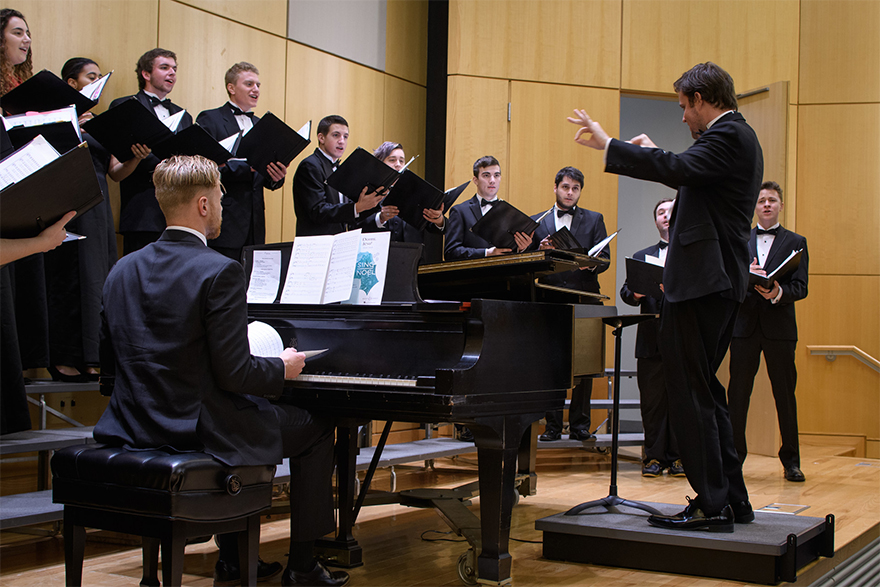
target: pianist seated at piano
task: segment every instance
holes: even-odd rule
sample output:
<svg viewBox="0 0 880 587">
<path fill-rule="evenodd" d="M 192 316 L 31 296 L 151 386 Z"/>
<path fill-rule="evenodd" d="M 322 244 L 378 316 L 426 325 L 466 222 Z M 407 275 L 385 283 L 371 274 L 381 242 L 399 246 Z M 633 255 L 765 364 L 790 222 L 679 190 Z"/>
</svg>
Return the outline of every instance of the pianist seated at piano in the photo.
<svg viewBox="0 0 880 587">
<path fill-rule="evenodd" d="M 473 180 L 478 193 L 468 200 L 450 208 L 446 238 L 445 261 L 486 257 L 524 251 L 529 247 L 532 241 L 530 236 L 519 232 L 514 235 L 517 245 L 517 252 L 507 248 L 497 248 L 471 231 L 471 227 L 499 201 L 497 194 L 501 183 L 501 165 L 494 156 L 484 156 L 476 160 L 473 167 Z"/>
<path fill-rule="evenodd" d="M 391 234 L 391 241 L 425 244 L 425 237 L 424 232 L 428 232 L 439 235 L 444 233 L 446 222 L 442 205 L 439 210 L 424 208 L 423 215 L 428 224 L 424 231 L 420 230 L 408 223 L 398 216 L 399 211 L 396 206 L 382 206 L 379 215 L 378 230 L 389 230 Z M 374 156 L 396 170 L 401 171 L 406 164 L 406 157 L 402 144 L 390 141 L 386 141 L 373 152 Z M 369 223 L 364 230 L 371 231 L 376 231 Z M 422 256 L 424 261 L 424 251 Z"/>
<path fill-rule="evenodd" d="M 158 449 L 174 452 L 204 452 L 230 467 L 279 464 L 283 456 L 290 457 L 291 487 L 290 550 L 288 564 L 281 579 L 282 585 L 345 585 L 350 578 L 345 572 L 330 572 L 313 557 L 314 540 L 334 530 L 331 478 L 333 467 L 333 427 L 302 409 L 268 402 L 281 395 L 285 379 L 297 378 L 305 365 L 305 355 L 287 347 L 278 358 L 255 357 L 249 353 L 245 281 L 241 264 L 207 247 L 207 239 L 219 236 L 222 220 L 222 189 L 217 165 L 201 156 L 174 156 L 159 163 L 153 174 L 156 196 L 168 225 L 159 240 L 121 259 L 108 276 L 103 293 L 101 356 L 102 383 L 114 382 L 110 403 L 94 429 L 95 441 L 136 451 Z M 218 535 L 219 555 L 214 574 L 214 586 L 240 583 L 237 534 Z M 262 581 L 282 572 L 282 564 L 259 562 L 258 577 Z"/>
</svg>

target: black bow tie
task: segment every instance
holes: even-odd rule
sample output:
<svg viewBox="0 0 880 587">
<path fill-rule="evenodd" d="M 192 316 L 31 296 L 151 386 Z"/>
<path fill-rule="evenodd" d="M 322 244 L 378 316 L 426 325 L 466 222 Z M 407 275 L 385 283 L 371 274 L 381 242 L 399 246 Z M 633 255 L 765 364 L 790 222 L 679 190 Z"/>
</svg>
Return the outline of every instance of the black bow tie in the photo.
<svg viewBox="0 0 880 587">
<path fill-rule="evenodd" d="M 769 229 L 766 230 L 759 227 L 758 226 L 756 233 L 758 236 L 763 235 L 777 235 L 778 229 L 778 227 Z"/>
<path fill-rule="evenodd" d="M 158 105 L 161 105 L 165 107 L 170 110 L 171 104 L 172 104 L 171 100 L 167 98 L 163 100 L 161 100 L 157 97 L 150 95 L 146 95 L 149 99 L 152 106 L 154 107 Z"/>
<path fill-rule="evenodd" d="M 561 209 L 557 209 L 556 213 L 558 218 L 561 218 L 566 215 L 569 215 L 573 217 L 575 214 L 575 209 L 574 207 L 566 210 Z"/>
<path fill-rule="evenodd" d="M 242 115 L 247 117 L 253 119 L 254 115 L 252 111 L 245 112 L 233 104 L 229 104 L 232 111 L 235 116 L 240 116 Z"/>
<path fill-rule="evenodd" d="M 667 248 L 668 244 L 668 242 L 664 241 L 660 241 L 658 244 L 660 250 Z"/>
<path fill-rule="evenodd" d="M 500 201 L 496 199 L 494 200 L 488 200 L 481 198 L 480 199 L 480 204 L 481 208 L 487 206 L 493 206 Z"/>
</svg>

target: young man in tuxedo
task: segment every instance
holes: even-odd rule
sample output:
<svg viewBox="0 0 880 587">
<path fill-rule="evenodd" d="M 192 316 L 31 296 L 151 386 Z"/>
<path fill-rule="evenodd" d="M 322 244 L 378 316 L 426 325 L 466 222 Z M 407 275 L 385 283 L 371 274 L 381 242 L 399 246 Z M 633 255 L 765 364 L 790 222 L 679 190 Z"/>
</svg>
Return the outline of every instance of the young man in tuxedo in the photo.
<svg viewBox="0 0 880 587">
<path fill-rule="evenodd" d="M 173 451 L 203 451 L 229 466 L 280 464 L 283 455 L 290 458 L 292 482 L 291 511 L 289 564 L 281 580 L 283 585 L 345 585 L 349 575 L 327 570 L 312 557 L 313 541 L 334 529 L 331 479 L 333 468 L 333 427 L 299 408 L 269 403 L 268 398 L 280 397 L 284 380 L 297 377 L 304 367 L 305 355 L 287 347 L 277 359 L 251 356 L 247 339 L 246 282 L 240 265 L 207 247 L 207 239 L 219 235 L 222 219 L 222 190 L 217 165 L 202 157 L 173 156 L 160 163 L 154 171 L 155 194 L 169 223 L 159 240 L 120 260 L 108 276 L 103 292 L 101 356 L 103 376 L 114 376 L 115 385 L 107 408 L 94 429 L 97 442 L 134 449 L 169 448 Z M 240 575 L 236 534 L 219 535 L 220 556 L 215 568 L 215 585 L 238 584 Z M 264 580 L 282 571 L 280 563 L 259 563 L 258 576 Z"/>
<path fill-rule="evenodd" d="M 649 320 L 638 324 L 635 351 L 637 362 L 637 380 L 640 393 L 640 406 L 645 438 L 642 477 L 659 477 L 666 468 L 671 476 L 685 477 L 684 468 L 680 459 L 676 441 L 669 422 L 669 410 L 662 358 L 658 341 L 659 320 Z M 653 211 L 654 222 L 660 234 L 660 242 L 635 253 L 632 258 L 643 261 L 649 256 L 658 258 L 665 265 L 668 250 L 669 232 L 669 220 L 675 200 L 667 198 L 657 203 Z M 663 299 L 632 291 L 625 280 L 620 292 L 621 300 L 632 306 L 638 306 L 642 314 L 659 314 Z"/>
<path fill-rule="evenodd" d="M 497 194 L 501 183 L 501 169 L 498 160 L 492 156 L 482 156 L 473 165 L 473 180 L 478 193 L 466 202 L 450 207 L 446 232 L 445 257 L 447 261 L 460 259 L 485 257 L 506 254 L 514 251 L 507 248 L 496 248 L 487 241 L 470 231 L 471 227 L 499 201 Z M 531 238 L 521 233 L 515 233 L 515 237 L 519 251 L 524 251 L 531 244 Z"/>
<path fill-rule="evenodd" d="M 529 245 L 544 250 L 555 248 L 549 237 L 565 226 L 583 247 L 590 248 L 602 241 L 607 235 L 603 215 L 577 206 L 583 187 L 584 177 L 581 171 L 573 167 L 564 167 L 556 174 L 554 186 L 555 204 L 552 212 L 548 214 L 543 213 L 531 216 L 536 222 L 542 217 Z M 573 388 L 569 411 L 570 439 L 584 441 L 596 438 L 591 432 L 590 401 L 592 389 L 592 377 L 582 377 Z M 607 265 L 597 271 L 595 267 L 558 273 L 542 278 L 542 282 L 569 289 L 598 294 L 600 289 L 597 274 L 607 270 Z M 562 410 L 546 413 L 546 429 L 539 438 L 543 441 L 560 440 L 563 426 Z M 570 302 L 572 296 L 548 290 L 543 296 L 546 301 Z M 594 297 L 582 296 L 583 303 L 601 303 Z M 606 246 L 598 255 L 610 259 L 610 248 Z"/>
<path fill-rule="evenodd" d="M 123 236 L 123 253 L 128 254 L 157 240 L 166 226 L 166 221 L 156 200 L 152 177 L 153 171 L 160 160 L 142 145 L 134 145 L 131 150 L 140 161 L 135 170 L 120 183 L 121 206 L 119 224 L 119 231 Z M 161 120 L 184 110 L 168 98 L 177 80 L 177 62 L 175 52 L 157 48 L 144 53 L 137 61 L 136 72 L 140 91 L 133 96 L 118 98 L 111 103 L 111 108 L 129 99 L 135 99 Z M 192 116 L 187 111 L 176 128 L 182 130 L 192 125 Z"/>
<path fill-rule="evenodd" d="M 782 189 L 777 182 L 767 181 L 762 184 L 755 210 L 758 225 L 752 229 L 749 241 L 750 272 L 766 275 L 780 266 L 792 251 L 803 250 L 797 269 L 774 283 L 771 290 L 756 284 L 747 294 L 737 316 L 730 347 L 730 378 L 727 392 L 736 450 L 741 460 L 745 460 L 747 453 L 745 432 L 750 398 L 762 351 L 775 401 L 782 442 L 778 455 L 783 466 L 785 480 L 802 483 L 806 479 L 800 468 L 797 411 L 795 392 L 797 376 L 795 357 L 797 330 L 794 302 L 806 298 L 808 286 L 808 255 L 806 238 L 780 226 L 779 215 L 783 208 Z"/>
<path fill-rule="evenodd" d="M 288 169 L 282 162 L 269 163 L 268 178 L 252 169 L 246 161 L 230 160 L 220 168 L 222 183 L 226 190 L 223 200 L 223 230 L 219 237 L 209 241 L 208 246 L 235 260 L 241 261 L 243 246 L 265 244 L 265 209 L 263 187 L 276 191 L 282 186 Z M 225 74 L 226 89 L 229 99 L 227 103 L 218 108 L 201 112 L 195 121 L 215 140 L 220 141 L 241 131 L 246 133 L 260 120 L 252 111 L 257 105 L 260 94 L 259 72 L 255 66 L 245 61 L 232 66 Z"/>
<path fill-rule="evenodd" d="M 679 155 L 658 148 L 644 133 L 626 142 L 612 138 L 581 109 L 569 121 L 579 126 L 575 139 L 580 144 L 606 152 L 606 171 L 664 184 L 678 190 L 670 226 L 669 250 L 663 276 L 664 296 L 658 342 L 662 349 L 676 349 L 664 355 L 663 365 L 667 383 L 671 421 L 688 480 L 698 495 L 682 512 L 672 516 L 652 515 L 649 524 L 670 529 L 733 532 L 734 522 L 747 523 L 754 519 L 735 446 L 724 387 L 715 376 L 730 343 L 737 311 L 747 292 L 749 267 L 748 242 L 751 220 L 763 175 L 763 156 L 756 134 L 738 111 L 733 79 L 721 68 L 710 62 L 694 65 L 673 84 L 683 113 L 682 121 L 687 124 L 696 143 Z"/>
<path fill-rule="evenodd" d="M 293 184 L 293 196 L 296 219 L 296 236 L 332 235 L 364 226 L 365 222 L 376 222 L 378 218 L 377 210 L 384 194 L 378 191 L 369 193 L 364 189 L 355 202 L 325 183 L 326 179 L 336 170 L 346 149 L 349 135 L 349 125 L 343 117 L 330 114 L 322 119 L 317 128 L 318 146 L 312 154 L 301 161 L 294 175 Z"/>
</svg>

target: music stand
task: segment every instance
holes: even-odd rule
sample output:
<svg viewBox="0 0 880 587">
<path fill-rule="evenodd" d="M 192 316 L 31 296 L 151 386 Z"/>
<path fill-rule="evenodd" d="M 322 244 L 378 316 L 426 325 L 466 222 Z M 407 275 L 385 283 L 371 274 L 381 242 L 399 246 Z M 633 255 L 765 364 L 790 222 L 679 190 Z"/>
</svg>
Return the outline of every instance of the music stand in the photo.
<svg viewBox="0 0 880 587">
<path fill-rule="evenodd" d="M 597 500 L 593 500 L 576 506 L 567 511 L 564 515 L 577 515 L 590 508 L 601 506 L 608 510 L 620 505 L 642 510 L 657 515 L 663 515 L 653 507 L 641 503 L 624 499 L 618 496 L 617 479 L 619 436 L 620 395 L 620 371 L 621 341 L 623 328 L 650 319 L 655 319 L 657 314 L 636 314 L 634 315 L 622 315 L 603 317 L 602 319 L 605 324 L 614 327 L 613 334 L 615 338 L 615 349 L 613 383 L 612 430 L 611 467 L 611 482 L 608 496 Z"/>
</svg>

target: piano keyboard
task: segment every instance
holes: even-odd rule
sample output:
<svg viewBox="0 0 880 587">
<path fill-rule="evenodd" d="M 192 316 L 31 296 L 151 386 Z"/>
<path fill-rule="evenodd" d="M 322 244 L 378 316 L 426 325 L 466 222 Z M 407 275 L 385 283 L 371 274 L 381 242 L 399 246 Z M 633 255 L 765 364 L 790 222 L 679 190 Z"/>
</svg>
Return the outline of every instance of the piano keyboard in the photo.
<svg viewBox="0 0 880 587">
<path fill-rule="evenodd" d="M 371 385 L 401 387 L 417 387 L 417 379 L 401 379 L 366 376 L 361 377 L 357 376 L 329 375 L 312 374 L 302 373 L 295 380 L 295 381 L 331 384 L 358 385 Z"/>
</svg>

